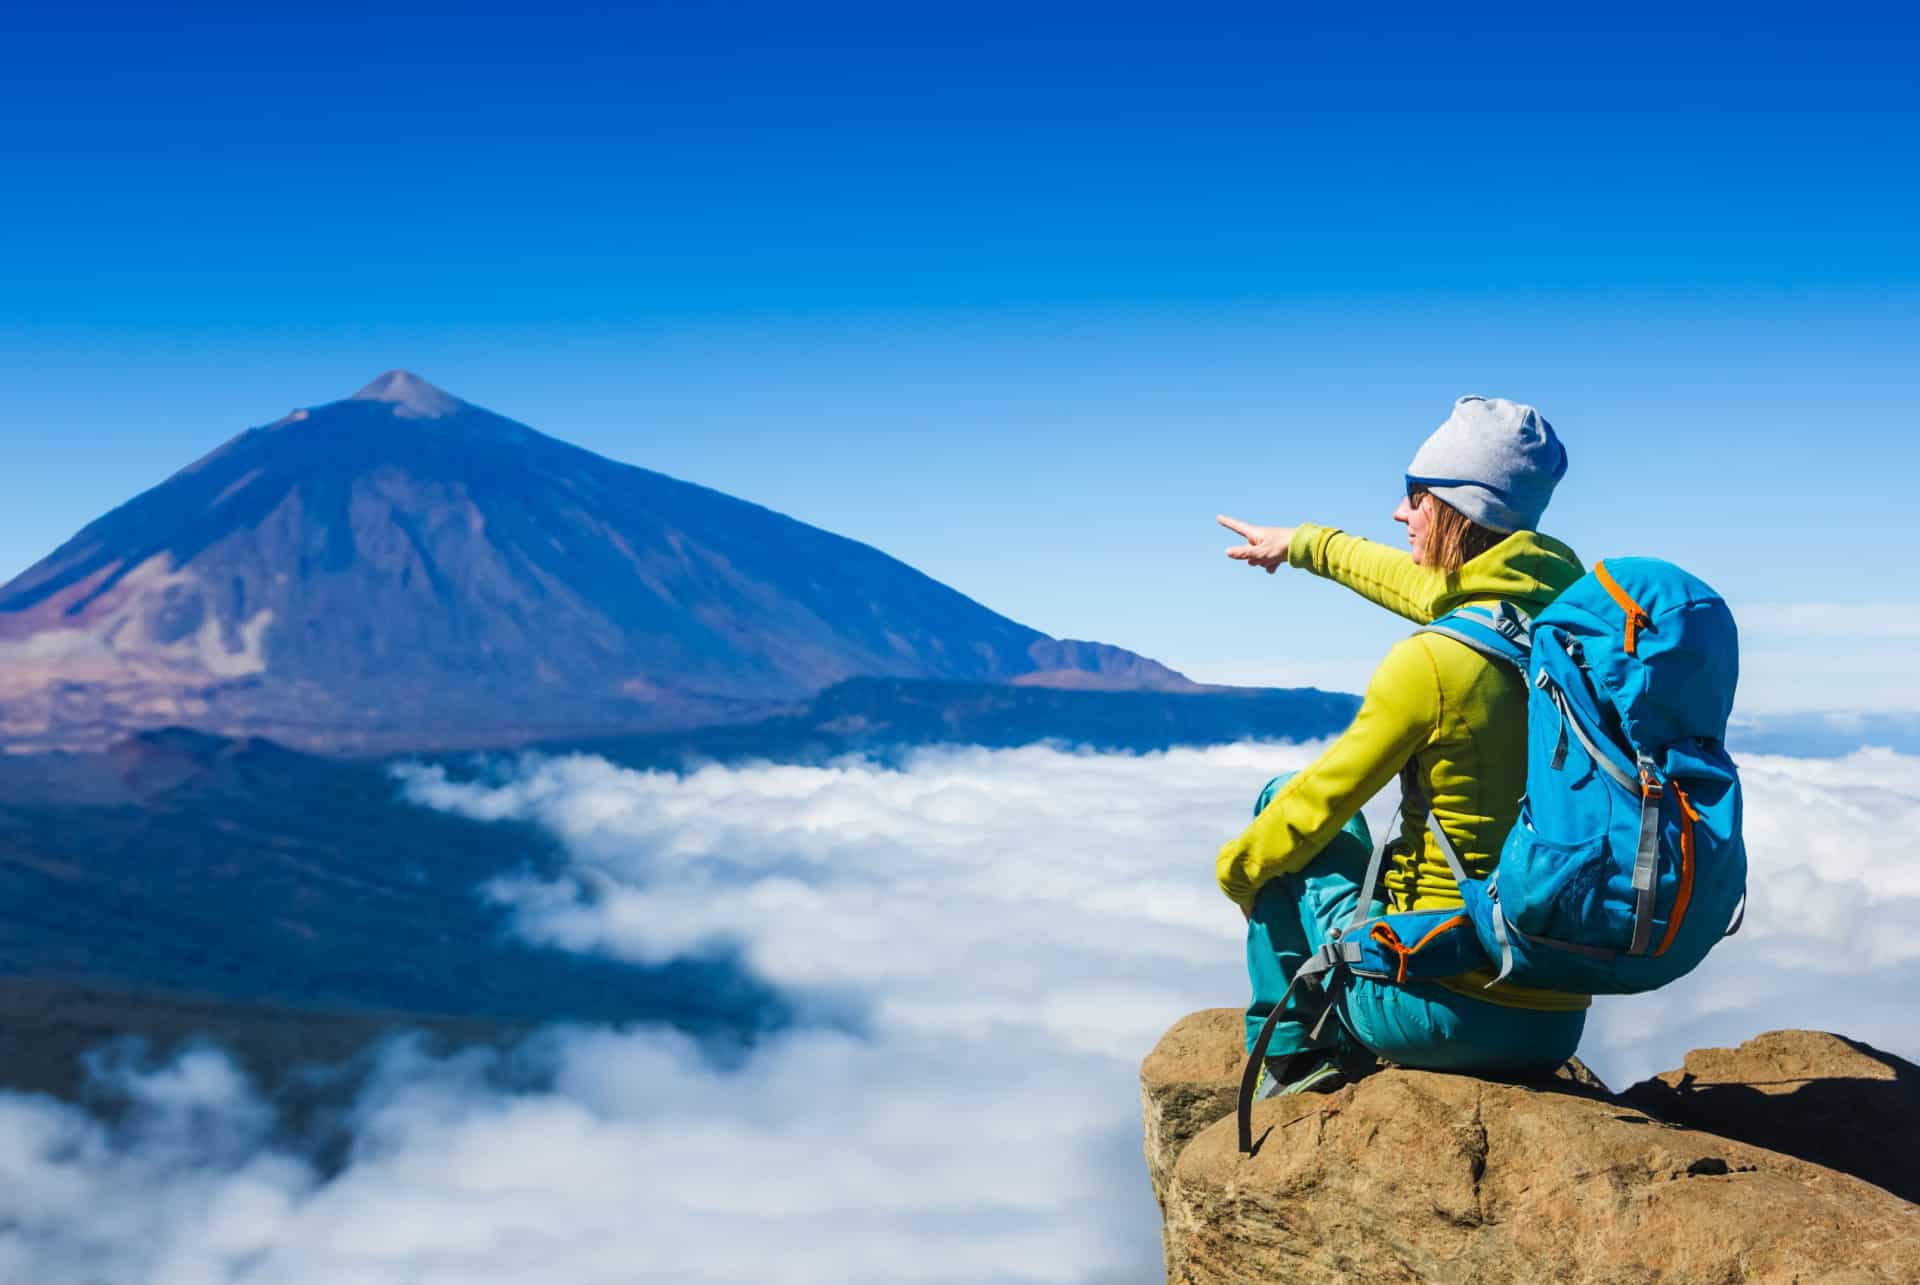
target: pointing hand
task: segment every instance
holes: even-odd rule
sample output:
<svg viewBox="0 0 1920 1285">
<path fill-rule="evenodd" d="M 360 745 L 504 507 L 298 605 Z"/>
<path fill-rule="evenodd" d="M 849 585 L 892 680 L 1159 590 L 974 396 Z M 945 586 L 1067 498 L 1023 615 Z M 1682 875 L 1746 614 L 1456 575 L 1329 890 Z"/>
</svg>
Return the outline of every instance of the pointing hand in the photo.
<svg viewBox="0 0 1920 1285">
<path fill-rule="evenodd" d="M 1251 524 L 1220 514 L 1216 520 L 1223 526 L 1243 537 L 1246 544 L 1226 550 L 1227 556 L 1271 573 L 1286 562 L 1294 528 L 1278 526 L 1266 527 Z"/>
</svg>

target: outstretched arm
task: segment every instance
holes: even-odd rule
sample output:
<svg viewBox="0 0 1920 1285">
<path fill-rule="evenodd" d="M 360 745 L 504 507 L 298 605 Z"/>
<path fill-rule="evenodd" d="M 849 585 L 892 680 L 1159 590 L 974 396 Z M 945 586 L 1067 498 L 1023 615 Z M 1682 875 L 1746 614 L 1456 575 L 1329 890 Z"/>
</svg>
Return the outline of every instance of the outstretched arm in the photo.
<svg viewBox="0 0 1920 1285">
<path fill-rule="evenodd" d="M 1446 601 L 1458 595 L 1445 573 L 1415 564 L 1407 551 L 1317 525 L 1304 524 L 1292 530 L 1287 554 L 1290 566 L 1303 568 L 1346 586 L 1371 601 L 1420 624 L 1428 624 L 1442 614 Z"/>
<path fill-rule="evenodd" d="M 1226 556 L 1271 573 L 1283 564 L 1301 568 L 1343 584 L 1373 602 L 1423 625 L 1442 614 L 1442 600 L 1451 594 L 1446 575 L 1414 564 L 1408 552 L 1310 523 L 1295 527 L 1258 525 L 1220 514 L 1216 521 L 1242 537 L 1244 544 L 1226 549 Z"/>
</svg>

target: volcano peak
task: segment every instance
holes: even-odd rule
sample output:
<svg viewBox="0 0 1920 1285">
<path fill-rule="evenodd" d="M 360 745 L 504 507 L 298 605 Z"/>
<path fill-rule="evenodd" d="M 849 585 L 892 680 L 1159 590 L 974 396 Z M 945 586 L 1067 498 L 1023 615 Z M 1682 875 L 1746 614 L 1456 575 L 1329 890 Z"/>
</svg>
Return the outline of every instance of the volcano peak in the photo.
<svg viewBox="0 0 1920 1285">
<path fill-rule="evenodd" d="M 409 371 L 395 369 L 384 373 L 354 394 L 351 400 L 384 402 L 393 405 L 397 414 L 410 418 L 438 418 L 456 413 L 464 402 Z"/>
</svg>

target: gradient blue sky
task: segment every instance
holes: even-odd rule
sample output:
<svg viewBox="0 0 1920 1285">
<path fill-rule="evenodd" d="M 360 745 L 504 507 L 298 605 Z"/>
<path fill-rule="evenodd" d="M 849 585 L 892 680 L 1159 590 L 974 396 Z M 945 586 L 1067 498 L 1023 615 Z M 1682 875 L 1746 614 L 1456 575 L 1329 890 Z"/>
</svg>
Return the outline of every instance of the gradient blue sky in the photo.
<svg viewBox="0 0 1920 1285">
<path fill-rule="evenodd" d="M 1210 679 L 1355 685 L 1402 626 L 1327 586 L 1229 564 L 1212 514 L 1329 522 L 1385 538 L 1406 458 L 1462 391 L 1538 403 L 1568 440 L 1573 466 L 1545 524 L 1587 556 L 1657 552 L 1684 562 L 1726 591 L 1747 630 L 1745 709 L 1920 707 L 1920 580 L 1911 563 L 1920 424 L 1920 26 L 1901 6 L 1422 6 L 582 5 L 72 6 L 8 15 L 0 44 L 0 111 L 11 125 L 0 219 L 0 356 L 7 469 L 0 495 L 0 578 L 19 572 L 87 522 L 245 427 L 341 396 L 392 366 L 607 455 L 719 487 L 874 544 L 1036 628 L 1128 645 Z"/>
</svg>

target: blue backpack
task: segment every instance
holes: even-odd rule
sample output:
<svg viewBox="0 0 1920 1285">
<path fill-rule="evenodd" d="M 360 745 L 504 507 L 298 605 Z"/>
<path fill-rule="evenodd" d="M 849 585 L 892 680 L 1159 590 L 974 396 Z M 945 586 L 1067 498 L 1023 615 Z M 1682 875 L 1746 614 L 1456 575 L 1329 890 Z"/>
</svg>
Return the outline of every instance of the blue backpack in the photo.
<svg viewBox="0 0 1920 1285">
<path fill-rule="evenodd" d="M 1505 978 L 1526 986 L 1590 994 L 1642 992 L 1689 973 L 1738 922 L 1745 896 L 1746 867 L 1738 776 L 1723 743 L 1737 676 L 1737 632 L 1726 602 L 1703 582 L 1667 562 L 1638 558 L 1599 563 L 1531 622 L 1515 609 L 1460 609 L 1428 626 L 1519 670 L 1529 682 L 1527 792 L 1492 877 L 1483 882 L 1467 878 L 1431 810 L 1427 819 L 1460 884 L 1475 937 Z"/>
<path fill-rule="evenodd" d="M 1532 620 L 1512 605 L 1458 608 L 1420 630 L 1449 636 L 1517 672 L 1529 685 L 1526 796 L 1489 879 L 1472 879 L 1430 807 L 1426 822 L 1462 890 L 1464 909 L 1368 915 L 1386 850 L 1376 850 L 1354 919 L 1299 969 L 1292 985 L 1319 985 L 1329 994 L 1345 972 L 1398 983 L 1449 977 L 1497 966 L 1496 981 L 1582 994 L 1635 993 L 1660 987 L 1694 969 L 1717 942 L 1737 929 L 1744 905 L 1746 870 L 1739 777 L 1723 743 L 1737 676 L 1737 632 L 1725 601 L 1701 580 L 1660 559 L 1602 561 Z M 1251 1149 L 1247 1105 L 1273 1027 L 1288 1007 L 1284 996 L 1259 1034 L 1242 1083 L 1242 1150 Z M 1422 792 L 1409 767 L 1402 784 L 1411 798 Z"/>
</svg>

